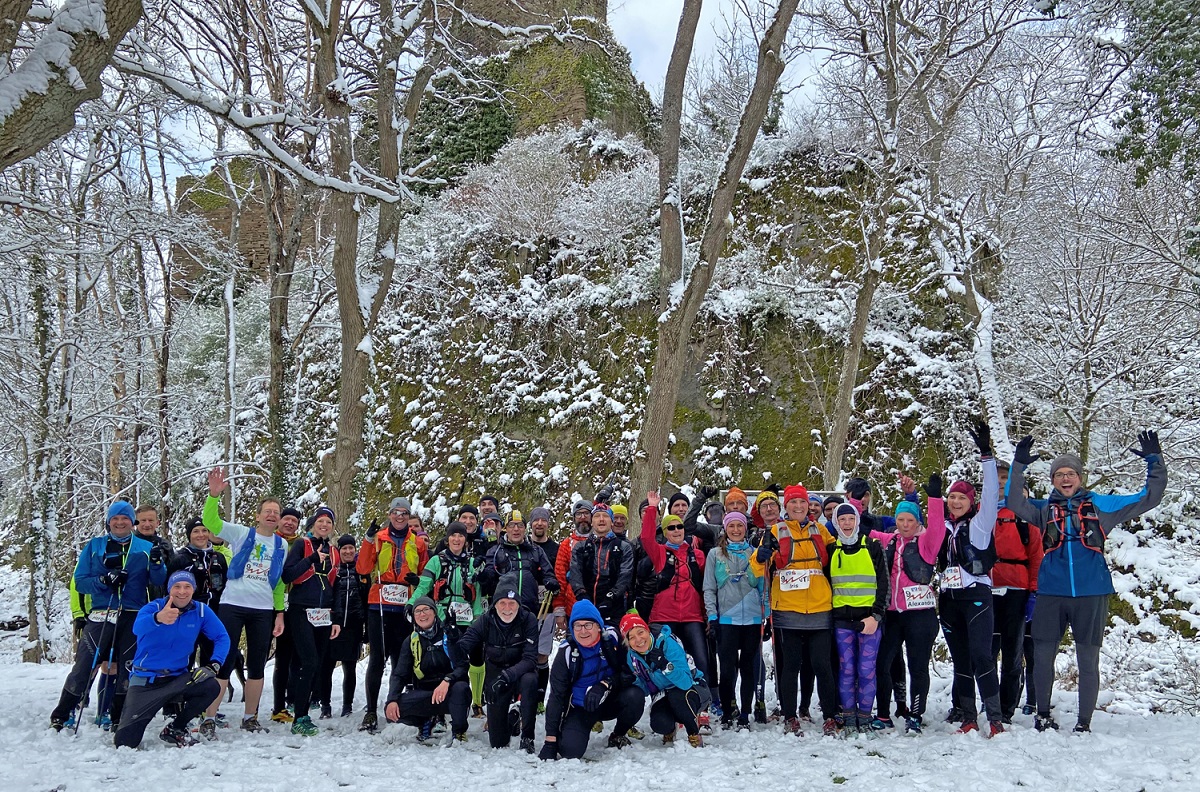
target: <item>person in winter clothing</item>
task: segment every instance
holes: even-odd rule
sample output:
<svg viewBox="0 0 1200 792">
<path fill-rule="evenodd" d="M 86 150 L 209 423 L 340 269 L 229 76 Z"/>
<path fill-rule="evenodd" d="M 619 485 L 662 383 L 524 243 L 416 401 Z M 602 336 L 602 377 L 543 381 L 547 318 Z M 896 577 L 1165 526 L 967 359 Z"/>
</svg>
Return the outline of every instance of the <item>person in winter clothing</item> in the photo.
<svg viewBox="0 0 1200 792">
<path fill-rule="evenodd" d="M 530 528 L 533 544 L 542 550 L 548 562 L 547 573 L 547 581 L 552 578 L 555 582 L 552 604 L 559 599 L 559 592 L 563 584 L 557 577 L 557 558 L 559 543 L 549 536 L 550 511 L 544 507 L 536 507 L 530 511 Z M 538 650 L 538 680 L 539 700 L 543 700 L 549 673 L 548 658 L 553 649 L 555 632 L 560 628 L 558 613 L 552 617 L 543 618 L 540 627 Z M 560 627 L 565 629 L 565 609 Z M 614 507 L 614 528 L 616 519 L 616 509 L 625 507 Z M 550 591 L 550 585 L 545 586 Z"/>
<path fill-rule="evenodd" d="M 385 662 L 392 661 L 393 674 L 412 630 L 406 608 L 428 559 L 428 550 L 424 539 L 412 533 L 407 526 L 411 507 L 407 499 L 398 496 L 390 503 L 387 525 L 382 528 L 373 522 L 361 546 L 356 564 L 358 574 L 372 576 L 373 582 L 369 593 L 368 630 L 370 654 L 366 678 L 367 710 L 359 730 L 377 731 L 377 703 Z"/>
<path fill-rule="evenodd" d="M 149 602 L 138 611 L 133 629 L 137 639 L 137 649 L 133 658 L 128 699 L 114 736 L 114 746 L 139 747 L 145 729 L 159 711 L 170 704 L 178 707 L 173 719 L 160 734 L 162 741 L 181 747 L 196 743 L 188 728 L 188 723 L 203 712 L 220 691 L 216 676 L 230 649 L 230 639 L 220 620 L 207 605 L 192 600 L 196 582 L 190 571 L 180 570 L 173 573 L 167 581 L 168 596 Z M 214 646 L 211 661 L 189 672 L 191 654 L 201 634 Z"/>
<path fill-rule="evenodd" d="M 1000 703 L 1003 723 L 1010 724 L 1019 704 L 1024 676 L 1024 648 L 1027 620 L 1036 599 L 1038 573 L 1044 554 L 1041 530 L 1020 519 L 1006 505 L 1005 495 L 1009 465 L 997 462 L 1001 498 L 994 536 L 997 559 L 991 573 L 994 615 L 992 646 L 993 664 L 997 666 L 1000 680 Z"/>
<path fill-rule="evenodd" d="M 215 614 L 219 612 L 220 597 L 228 576 L 228 556 L 212 543 L 211 533 L 203 524 L 202 518 L 195 518 L 186 525 L 188 543 L 174 555 L 168 565 L 169 574 L 183 569 L 191 573 L 196 583 L 192 600 L 207 605 Z M 213 646 L 211 641 L 202 632 L 198 638 L 198 665 L 207 665 L 211 662 Z"/>
<path fill-rule="evenodd" d="M 832 645 L 831 590 L 825 571 L 829 545 L 835 540 L 825 528 L 815 523 L 788 519 L 765 529 L 750 564 L 754 574 L 771 580 L 769 601 L 776 673 L 781 711 L 787 732 L 801 734 L 801 725 L 797 713 L 798 679 L 802 662 L 807 660 L 816 676 L 818 698 L 824 720 L 823 730 L 830 735 L 836 732 L 837 694 L 832 665 L 833 649 Z M 797 493 L 786 497 L 788 502 L 801 496 Z"/>
<path fill-rule="evenodd" d="M 369 578 L 358 573 L 355 567 L 357 543 L 351 534 L 344 534 L 337 542 L 337 563 L 331 574 L 332 605 L 331 616 L 333 624 L 339 628 L 337 636 L 332 635 L 322 667 L 317 692 L 322 703 L 321 718 L 331 717 L 332 673 L 339 661 L 342 665 L 342 718 L 352 714 L 356 683 L 356 670 L 364 639 L 368 608 L 367 601 L 370 584 Z"/>
<path fill-rule="evenodd" d="M 468 551 L 468 533 L 463 523 L 455 521 L 448 526 L 445 540 L 446 548 L 430 558 L 421 574 L 419 582 L 413 594 L 414 598 L 429 597 L 437 604 L 438 616 L 447 630 L 456 641 L 483 611 L 484 597 L 477 587 L 477 579 L 482 563 Z"/>
<path fill-rule="evenodd" d="M 156 559 L 160 559 L 162 563 L 169 563 L 175 553 L 168 538 L 165 534 L 160 535 L 159 530 L 161 526 L 160 518 L 157 507 L 147 504 L 142 504 L 135 509 L 135 534 L 149 542 L 157 549 L 154 553 Z M 149 595 L 151 599 L 157 599 L 166 595 L 165 586 L 152 584 L 149 588 Z"/>
<path fill-rule="evenodd" d="M 478 508 L 469 504 L 464 504 L 460 508 L 456 519 L 466 527 L 467 545 L 467 552 L 477 559 L 480 567 L 493 543 L 484 533 L 480 524 L 480 513 Z M 440 553 L 446 549 L 446 538 L 443 538 L 435 547 L 431 554 L 431 557 Z"/>
<path fill-rule="evenodd" d="M 627 661 L 637 687 L 652 700 L 650 721 L 652 732 L 662 735 L 664 744 L 673 744 L 678 726 L 682 725 L 693 748 L 703 746 L 698 716 L 709 707 L 708 689 L 701 672 L 667 625 L 651 628 L 637 614 L 625 614 L 620 625 L 628 650 Z"/>
<path fill-rule="evenodd" d="M 465 741 L 467 728 L 467 710 L 470 699 L 470 688 L 467 682 L 454 680 L 453 672 L 460 659 L 457 647 L 449 639 L 437 614 L 435 603 L 427 597 L 412 600 L 413 629 L 401 642 L 397 659 L 393 665 L 385 712 L 388 721 L 418 727 L 418 741 L 430 739 L 437 717 L 448 713 L 451 718 L 451 728 L 455 740 Z"/>
<path fill-rule="evenodd" d="M 877 666 L 879 687 L 877 725 L 891 727 L 890 695 L 893 681 L 891 677 L 894 657 L 904 648 L 907 654 L 911 699 L 906 717 L 906 731 L 921 733 L 930 684 L 929 667 L 938 628 L 935 591 L 932 585 L 932 578 L 946 534 L 941 476 L 935 473 L 931 475 L 925 489 L 927 496 L 928 525 L 922 529 L 919 506 L 906 500 L 900 503 L 895 510 L 896 529 L 894 533 L 873 530 L 870 536 L 883 544 L 889 571 L 888 600 Z"/>
<path fill-rule="evenodd" d="M 74 572 L 75 587 L 82 596 L 90 596 L 91 611 L 76 650 L 75 662 L 65 681 L 58 704 L 51 714 L 51 727 L 60 731 L 88 689 L 102 660 L 117 668 L 111 708 L 111 721 L 118 724 L 128 687 L 128 666 L 134 656 L 135 640 L 134 625 L 139 609 L 148 603 L 148 590 L 152 585 L 163 586 L 167 575 L 165 560 L 148 541 L 134 535 L 134 508 L 126 501 L 116 501 L 108 510 L 106 517 L 106 534 L 88 541 L 81 550 Z"/>
<path fill-rule="evenodd" d="M 754 697 L 761 654 L 763 624 L 769 613 L 766 609 L 764 593 L 764 578 L 754 572 L 750 561 L 755 549 L 746 541 L 748 519 L 739 512 L 731 512 L 724 517 L 723 531 L 717 547 L 709 552 L 704 567 L 703 595 L 711 633 L 715 633 L 720 671 L 720 691 L 723 727 L 732 728 L 736 719 L 737 729 L 747 728 L 754 705 Z M 741 709 L 737 709 L 734 696 L 735 682 L 740 677 Z"/>
<path fill-rule="evenodd" d="M 286 541 L 274 532 L 280 518 L 280 504 L 271 498 L 260 501 L 255 528 L 223 521 L 220 515 L 220 496 L 227 486 L 225 472 L 215 467 L 208 475 L 209 494 L 203 507 L 202 520 L 211 533 L 221 536 L 228 545 L 232 554 L 219 616 L 229 634 L 232 646 L 238 647 L 243 631 L 247 639 L 246 661 L 245 706 L 241 727 L 248 731 L 262 731 L 257 715 L 272 638 L 283 634 L 285 586 L 282 576 L 286 553 Z M 217 677 L 221 685 L 221 695 L 209 707 L 201 732 L 207 739 L 216 739 L 215 717 L 234 667 L 231 660 L 238 653 L 230 652 Z"/>
<path fill-rule="evenodd" d="M 542 507 L 535 507 L 529 513 L 529 524 L 530 536 L 534 544 L 540 547 L 552 565 L 556 562 L 559 544 L 550 534 L 550 526 L 551 514 L 548 508 Z"/>
<path fill-rule="evenodd" d="M 842 723 L 848 731 L 869 731 L 872 727 L 872 709 L 876 696 L 876 668 L 883 621 L 888 601 L 888 573 L 883 550 L 879 542 L 862 532 L 857 509 L 848 503 L 835 508 L 836 542 L 829 545 L 826 572 L 832 588 L 832 616 L 839 663 L 839 697 Z"/>
<path fill-rule="evenodd" d="M 555 576 L 561 586 L 559 594 L 554 598 L 552 605 L 557 628 L 565 631 L 567 624 L 567 617 L 575 601 L 574 592 L 569 582 L 569 571 L 575 547 L 586 540 L 591 533 L 591 504 L 581 500 L 575 503 L 572 512 L 572 532 L 560 543 L 555 561 Z"/>
<path fill-rule="evenodd" d="M 625 536 L 627 532 L 628 518 L 628 510 L 626 506 L 622 505 L 611 505 L 610 510 L 613 515 L 613 531 L 621 536 Z"/>
<path fill-rule="evenodd" d="M 539 586 L 552 594 L 558 590 L 559 586 L 549 562 L 541 548 L 527 538 L 525 525 L 521 512 L 514 510 L 497 544 L 489 550 L 484 567 L 480 573 L 480 584 L 485 594 L 491 595 L 501 577 L 511 574 L 515 576 L 517 584 L 516 589 L 522 605 L 536 615 L 540 609 Z"/>
<path fill-rule="evenodd" d="M 273 696 L 272 721 L 287 724 L 292 722 L 294 717 L 288 705 L 294 703 L 292 684 L 292 675 L 298 671 L 298 661 L 291 631 L 286 629 L 275 637 L 272 680 Z M 274 533 L 286 542 L 285 555 L 300 537 L 300 527 L 304 519 L 304 513 L 294 506 L 284 506 L 280 512 L 280 517 Z"/>
<path fill-rule="evenodd" d="M 622 748 L 630 745 L 627 733 L 643 715 L 646 696 L 635 683 L 626 658 L 626 651 L 614 629 L 603 626 L 601 613 L 590 600 L 580 598 L 572 609 L 568 637 L 560 646 L 552 666 L 546 708 L 546 737 L 538 757 L 543 760 L 580 758 L 585 753 L 593 725 L 615 719 L 615 725 L 608 741 L 608 747 Z"/>
<path fill-rule="evenodd" d="M 749 501 L 744 491 L 735 486 L 729 488 L 726 493 L 723 504 L 726 513 L 733 511 L 737 511 L 749 515 Z"/>
<path fill-rule="evenodd" d="M 591 517 L 592 532 L 587 539 L 574 547 L 567 579 L 577 601 L 584 599 L 592 601 L 609 626 L 615 626 L 624 612 L 625 598 L 631 587 L 633 574 L 633 554 L 631 545 L 611 531 L 611 513 L 604 504 L 594 507 Z"/>
<path fill-rule="evenodd" d="M 643 547 L 651 564 L 651 570 L 658 580 L 657 591 L 651 611 L 650 623 L 669 626 L 673 635 L 680 640 L 703 677 L 707 680 L 708 668 L 708 650 L 705 628 L 706 624 L 703 594 L 704 566 L 706 559 L 697 540 L 687 542 L 681 518 L 673 513 L 664 517 L 662 528 L 666 543 L 644 542 Z M 649 505 L 643 516 L 642 537 L 651 536 L 657 526 L 660 497 L 656 491 L 647 494 Z M 709 716 L 707 711 L 701 714 L 701 725 L 707 731 Z"/>
<path fill-rule="evenodd" d="M 330 640 L 340 634 L 341 626 L 332 620 L 334 566 L 333 551 L 330 539 L 335 519 L 334 512 L 327 506 L 320 506 L 310 521 L 308 535 L 294 542 L 288 554 L 283 573 L 283 581 L 290 585 L 285 622 L 290 633 L 299 666 L 291 681 L 295 712 L 291 730 L 294 735 L 311 736 L 319 732 L 309 715 L 315 680 L 324 662 Z"/>
<path fill-rule="evenodd" d="M 497 512 L 482 512 L 480 519 L 481 531 L 486 538 L 488 543 L 488 552 L 496 545 L 503 527 L 504 521 L 501 515 Z"/>
<path fill-rule="evenodd" d="M 1079 713 L 1076 731 L 1088 732 L 1099 689 L 1099 658 L 1107 615 L 1108 597 L 1115 592 L 1103 548 L 1110 532 L 1158 505 L 1166 489 L 1167 471 L 1156 432 L 1140 432 L 1134 453 L 1146 460 L 1147 482 L 1139 492 L 1122 495 L 1100 495 L 1084 486 L 1082 460 L 1068 453 L 1051 462 L 1052 491 L 1047 501 L 1031 502 L 1025 494 L 1025 468 L 1037 458 L 1032 452 L 1033 437 L 1024 437 L 1017 446 L 1008 487 L 1007 504 L 1016 517 L 1041 530 L 1045 553 L 1037 575 L 1037 596 L 1031 617 L 1035 659 L 1036 728 L 1040 731 L 1058 728 L 1050 713 L 1055 654 L 1068 625 L 1074 637 L 1079 674 Z"/>
<path fill-rule="evenodd" d="M 520 735 L 520 748 L 530 754 L 534 752 L 534 729 L 537 706 L 540 700 L 537 696 L 537 646 L 538 628 L 536 616 L 522 605 L 517 573 L 511 572 L 501 577 L 496 587 L 491 608 L 467 629 L 458 643 L 459 654 L 463 661 L 457 664 L 451 677 L 456 681 L 467 680 L 468 665 L 465 659 L 482 660 L 485 669 L 484 684 L 487 712 L 489 741 L 492 748 L 508 747 L 512 736 Z M 510 717 L 510 707 L 519 695 L 520 701 L 519 716 Z"/>
<path fill-rule="evenodd" d="M 946 500 L 950 521 L 938 565 L 942 571 L 939 615 L 955 672 L 952 690 L 954 705 L 949 717 L 961 721 L 960 734 L 978 730 L 975 685 L 983 701 L 991 736 L 1003 731 L 999 695 L 999 682 L 991 656 L 991 640 L 994 619 L 990 574 L 995 558 L 994 537 L 999 495 L 995 460 L 992 455 L 990 430 L 985 422 L 977 421 L 971 434 L 979 451 L 984 477 L 982 497 L 977 501 L 975 487 L 961 480 L 951 485 Z"/>
</svg>

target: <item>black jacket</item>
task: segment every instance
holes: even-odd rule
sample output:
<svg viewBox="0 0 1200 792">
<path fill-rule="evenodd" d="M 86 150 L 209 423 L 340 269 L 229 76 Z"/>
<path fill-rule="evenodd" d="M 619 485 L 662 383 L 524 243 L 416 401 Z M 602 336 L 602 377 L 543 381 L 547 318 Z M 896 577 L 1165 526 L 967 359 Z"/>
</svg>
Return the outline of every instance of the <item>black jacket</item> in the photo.
<svg viewBox="0 0 1200 792">
<path fill-rule="evenodd" d="M 225 557 L 213 547 L 203 550 L 198 550 L 189 544 L 174 554 L 168 565 L 168 575 L 179 570 L 186 570 L 192 573 L 196 580 L 196 589 L 193 596 L 194 600 L 208 605 L 215 610 L 219 607 L 220 597 L 227 581 L 228 567 Z"/>
<path fill-rule="evenodd" d="M 477 530 L 475 534 L 468 534 L 467 539 L 467 547 L 473 556 L 478 559 L 481 564 L 485 559 L 489 551 L 496 543 L 485 536 L 482 530 Z M 438 543 L 430 555 L 432 557 L 444 551 L 449 548 L 444 537 Z"/>
<path fill-rule="evenodd" d="M 370 578 L 357 573 L 353 562 L 338 565 L 333 573 L 332 594 L 332 622 L 341 626 L 343 631 L 352 630 L 361 631 L 361 626 L 366 621 L 367 601 L 370 585 Z"/>
<path fill-rule="evenodd" d="M 477 662 L 481 655 L 486 667 L 486 679 L 491 679 L 501 671 L 507 671 L 512 685 L 526 673 L 536 671 L 539 631 L 536 616 L 523 606 L 511 624 L 505 624 L 492 606 L 464 632 L 458 643 L 460 664 L 456 666 L 453 676 L 455 680 L 467 680 L 470 662 Z"/>
<path fill-rule="evenodd" d="M 633 578 L 634 548 L 627 540 L 614 534 L 602 538 L 592 534 L 584 541 L 576 545 L 573 551 L 568 580 L 576 599 L 589 599 L 599 606 L 606 605 L 623 609 L 626 595 L 630 592 Z"/>
<path fill-rule="evenodd" d="M 438 620 L 429 636 L 423 636 L 416 630 L 409 636 L 402 639 L 398 660 L 393 667 L 387 699 L 388 703 L 398 702 L 405 689 L 410 685 L 419 690 L 431 691 L 452 674 L 454 667 L 451 657 L 456 651 L 452 646 L 452 642 Z M 420 656 L 419 664 L 414 656 L 414 649 Z"/>
<path fill-rule="evenodd" d="M 327 539 L 322 540 L 311 537 L 300 537 L 292 543 L 287 555 L 282 574 L 282 580 L 290 586 L 288 596 L 288 607 L 317 608 L 327 608 L 333 605 L 333 586 L 330 580 L 330 573 L 335 562 L 333 555 L 336 551 Z M 323 562 L 320 557 L 320 552 L 326 554 Z M 305 576 L 311 570 L 313 574 Z"/>
<path fill-rule="evenodd" d="M 485 564 L 479 575 L 480 586 L 486 596 L 492 595 L 501 576 L 512 575 L 516 577 L 519 600 L 524 607 L 536 613 L 539 608 L 538 587 L 554 576 L 553 566 L 541 548 L 527 538 L 520 545 L 514 544 L 503 538 L 488 551 Z"/>
</svg>

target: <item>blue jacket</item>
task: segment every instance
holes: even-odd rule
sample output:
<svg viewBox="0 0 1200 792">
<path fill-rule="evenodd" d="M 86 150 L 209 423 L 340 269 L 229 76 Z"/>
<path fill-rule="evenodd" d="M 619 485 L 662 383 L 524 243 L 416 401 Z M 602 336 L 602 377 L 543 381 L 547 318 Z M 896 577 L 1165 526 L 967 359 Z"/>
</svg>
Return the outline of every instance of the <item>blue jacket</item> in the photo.
<svg viewBox="0 0 1200 792">
<path fill-rule="evenodd" d="M 732 625 L 760 625 L 769 612 L 769 598 L 764 598 L 764 578 L 755 575 L 749 561 L 750 556 L 756 549 L 746 542 L 730 543 L 726 549 L 718 547 L 709 551 L 704 569 L 703 596 L 709 620 Z"/>
<path fill-rule="evenodd" d="M 1065 535 L 1061 544 L 1045 553 L 1038 575 L 1038 595 L 1073 597 L 1108 595 L 1115 592 L 1105 554 L 1089 548 L 1082 543 L 1076 516 L 1080 502 L 1090 500 L 1106 535 L 1116 527 L 1155 507 L 1161 501 L 1167 482 L 1167 471 L 1159 454 L 1146 457 L 1147 467 L 1147 482 L 1140 492 L 1122 495 L 1100 495 L 1084 489 L 1067 498 L 1055 488 L 1046 501 L 1031 501 L 1025 497 L 1025 465 L 1015 462 L 1011 468 L 1006 504 L 1017 517 L 1038 526 L 1044 534 L 1056 507 L 1064 507 L 1067 515 Z"/>
<path fill-rule="evenodd" d="M 99 579 L 110 571 L 104 563 L 110 536 L 106 533 L 87 542 L 81 550 L 74 573 L 75 588 L 82 595 L 91 595 L 91 610 L 111 610 L 122 609 L 132 611 L 139 609 L 149 601 L 148 591 L 149 585 L 164 586 L 167 578 L 166 563 L 150 564 L 149 554 L 155 545 L 135 534 L 131 537 L 123 555 L 122 566 L 129 575 L 119 592 L 101 583 Z"/>
<path fill-rule="evenodd" d="M 193 602 L 182 611 L 174 624 L 161 624 L 154 618 L 165 606 L 169 598 L 163 597 L 150 602 L 139 610 L 133 629 L 137 642 L 132 668 L 130 672 L 132 676 L 149 678 L 152 682 L 156 677 L 179 675 L 188 671 L 198 635 L 202 634 L 214 643 L 212 662 L 224 663 L 230 647 L 230 641 L 227 631 L 212 609 L 205 604 Z"/>
<path fill-rule="evenodd" d="M 630 649 L 627 654 L 627 661 L 636 685 L 648 695 L 654 696 L 672 687 L 687 690 L 703 679 L 703 673 L 693 667 L 692 660 L 668 626 L 664 625 L 658 631 L 651 649 L 644 656 Z"/>
</svg>

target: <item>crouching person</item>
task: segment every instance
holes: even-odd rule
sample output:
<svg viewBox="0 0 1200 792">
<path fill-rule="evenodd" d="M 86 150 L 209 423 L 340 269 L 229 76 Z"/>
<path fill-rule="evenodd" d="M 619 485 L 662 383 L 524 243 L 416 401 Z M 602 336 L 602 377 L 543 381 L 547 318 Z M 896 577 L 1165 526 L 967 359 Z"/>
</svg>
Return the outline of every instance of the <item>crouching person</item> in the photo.
<svg viewBox="0 0 1200 792">
<path fill-rule="evenodd" d="M 604 721 L 616 720 L 608 741 L 608 747 L 622 748 L 630 744 L 627 733 L 642 716 L 645 705 L 644 693 L 635 685 L 626 660 L 626 652 L 614 630 L 603 626 L 601 613 L 590 600 L 578 600 L 571 612 L 568 638 L 562 644 L 552 666 L 546 711 L 546 738 L 538 757 L 544 760 L 582 757 L 586 750 L 593 727 Z"/>
<path fill-rule="evenodd" d="M 400 648 L 397 662 L 392 673 L 385 714 L 389 722 L 411 725 L 419 728 L 418 741 L 424 742 L 430 738 L 438 717 L 449 713 L 454 740 L 465 741 L 467 728 L 467 710 L 470 703 L 470 687 L 468 682 L 454 680 L 453 671 L 457 658 L 457 649 L 449 639 L 437 614 L 435 602 L 427 597 L 419 597 L 412 602 L 410 613 L 414 629 Z"/>
<path fill-rule="evenodd" d="M 692 659 L 667 625 L 661 626 L 655 634 L 637 614 L 627 614 L 622 620 L 620 626 L 629 650 L 627 657 L 636 684 L 645 694 L 657 699 L 651 707 L 650 722 L 652 731 L 663 736 L 663 744 L 672 744 L 675 740 L 678 724 L 682 724 L 693 747 L 702 747 L 699 719 L 711 704 L 711 694 L 702 672 L 696 669 Z"/>
<path fill-rule="evenodd" d="M 114 739 L 116 746 L 139 747 L 147 726 L 159 711 L 174 704 L 177 713 L 160 734 L 162 741 L 181 747 L 196 743 L 188 728 L 189 721 L 203 713 L 205 709 L 221 692 L 216 676 L 229 651 L 230 643 L 227 631 L 219 619 L 207 605 L 192 601 L 196 585 L 192 572 L 179 569 L 168 578 L 168 596 L 150 602 L 139 610 L 133 628 L 138 643 L 131 668 L 129 692 Z M 213 644 L 211 662 L 189 671 L 190 659 L 201 634 Z"/>
</svg>

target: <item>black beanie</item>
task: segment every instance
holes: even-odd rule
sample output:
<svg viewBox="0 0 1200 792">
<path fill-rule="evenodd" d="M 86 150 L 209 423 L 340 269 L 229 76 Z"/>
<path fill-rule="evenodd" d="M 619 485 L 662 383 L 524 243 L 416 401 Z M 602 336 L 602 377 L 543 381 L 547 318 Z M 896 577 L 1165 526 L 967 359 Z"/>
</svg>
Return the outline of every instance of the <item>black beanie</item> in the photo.
<svg viewBox="0 0 1200 792">
<path fill-rule="evenodd" d="M 460 517 L 464 514 L 473 514 L 478 520 L 479 516 L 479 510 L 475 505 L 465 504 L 460 507 L 458 514 Z"/>
<path fill-rule="evenodd" d="M 344 546 L 355 546 L 357 543 L 354 537 L 350 534 L 343 534 L 338 540 L 337 545 L 339 549 Z"/>
</svg>

